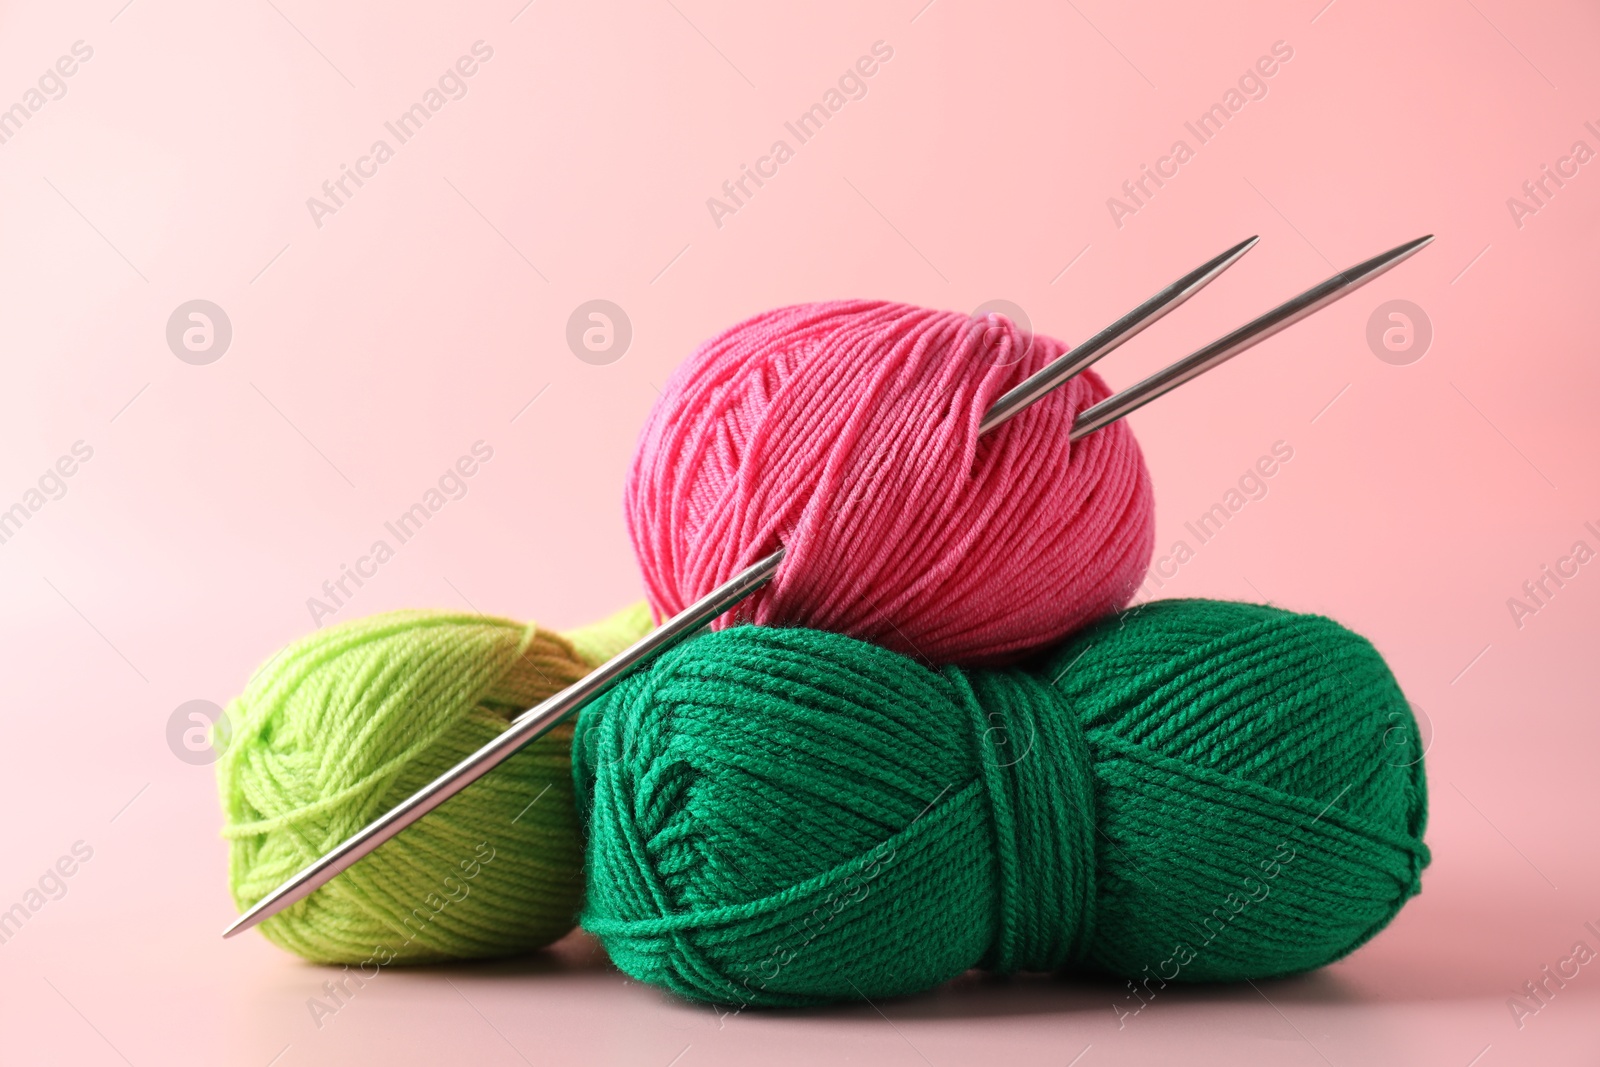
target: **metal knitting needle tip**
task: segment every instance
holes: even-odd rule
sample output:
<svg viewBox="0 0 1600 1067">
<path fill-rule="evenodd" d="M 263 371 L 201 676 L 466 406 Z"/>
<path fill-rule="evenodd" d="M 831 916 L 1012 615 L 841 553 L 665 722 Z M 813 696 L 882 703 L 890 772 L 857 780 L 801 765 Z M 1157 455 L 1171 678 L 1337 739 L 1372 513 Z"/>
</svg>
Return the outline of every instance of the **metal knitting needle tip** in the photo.
<svg viewBox="0 0 1600 1067">
<path fill-rule="evenodd" d="M 1431 234 L 1408 242 L 1354 266 L 1330 278 L 1131 387 L 1080 413 L 1069 435 L 1074 441 L 1118 420 L 1164 394 L 1343 297 L 1415 254 L 1435 239 Z"/>
<path fill-rule="evenodd" d="M 302 870 L 251 907 L 222 932 L 224 939 L 249 929 L 304 898 L 381 845 L 616 684 L 624 676 L 721 616 L 771 580 L 786 552 L 781 547 L 706 595 L 579 681 L 517 717 L 502 734 Z"/>
<path fill-rule="evenodd" d="M 1069 351 L 1000 397 L 984 416 L 979 428 L 980 434 L 993 430 L 1083 371 L 1196 294 L 1258 243 L 1260 236 L 1251 236 L 1170 284 L 1075 349 Z"/>
</svg>

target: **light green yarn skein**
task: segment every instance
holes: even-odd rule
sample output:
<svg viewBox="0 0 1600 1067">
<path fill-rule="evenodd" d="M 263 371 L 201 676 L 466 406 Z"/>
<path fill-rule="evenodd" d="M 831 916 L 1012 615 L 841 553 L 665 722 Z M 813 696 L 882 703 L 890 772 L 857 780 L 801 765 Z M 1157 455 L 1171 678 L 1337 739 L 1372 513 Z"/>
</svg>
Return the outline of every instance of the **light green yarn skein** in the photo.
<svg viewBox="0 0 1600 1067">
<path fill-rule="evenodd" d="M 648 607 L 640 602 L 594 625 L 564 635 L 504 619 L 436 611 L 397 611 L 330 627 L 293 643 L 259 671 L 226 710 L 235 734 L 218 764 L 233 897 L 242 911 L 309 862 L 503 731 L 513 716 L 568 686 L 652 628 Z M 574 924 L 583 896 L 582 851 L 570 773 L 571 724 L 564 725 L 525 749 L 309 897 L 259 927 L 272 942 L 312 961 L 327 963 L 412 963 L 503 955 L 538 948 L 563 936 Z"/>
</svg>

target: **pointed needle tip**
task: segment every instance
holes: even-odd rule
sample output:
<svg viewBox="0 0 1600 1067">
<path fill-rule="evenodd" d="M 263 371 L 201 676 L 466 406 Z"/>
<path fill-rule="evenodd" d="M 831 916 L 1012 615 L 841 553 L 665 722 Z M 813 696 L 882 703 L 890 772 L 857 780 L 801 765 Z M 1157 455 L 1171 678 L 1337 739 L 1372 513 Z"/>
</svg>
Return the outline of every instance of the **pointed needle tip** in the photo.
<svg viewBox="0 0 1600 1067">
<path fill-rule="evenodd" d="M 248 913 L 239 917 L 221 932 L 222 939 L 229 939 L 255 925 L 252 914 Z"/>
<path fill-rule="evenodd" d="M 1215 278 L 1241 259 L 1259 243 L 1259 234 L 1248 238 L 1238 243 L 1220 255 L 1208 265 L 1210 269 L 1205 277 L 1207 281 Z"/>
</svg>

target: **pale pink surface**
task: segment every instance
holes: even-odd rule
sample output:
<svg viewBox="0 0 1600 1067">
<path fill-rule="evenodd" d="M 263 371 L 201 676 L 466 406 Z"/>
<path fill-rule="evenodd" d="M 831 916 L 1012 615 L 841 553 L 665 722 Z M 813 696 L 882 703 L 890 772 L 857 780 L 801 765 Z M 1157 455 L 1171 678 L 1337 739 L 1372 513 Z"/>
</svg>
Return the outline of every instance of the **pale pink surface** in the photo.
<svg viewBox="0 0 1600 1067">
<path fill-rule="evenodd" d="M 1600 861 L 1593 844 L 1600 575 L 1587 563 L 1519 627 L 1506 602 L 1600 525 L 1596 275 L 1600 180 L 1588 162 L 1535 213 L 1515 218 L 1506 201 L 1600 128 L 1599 16 L 1591 4 L 1407 3 L 1136 5 L 812 4 L 790 11 L 721 3 L 378 5 L 14 4 L 0 14 L 0 100 L 16 100 L 80 38 L 95 53 L 0 152 L 4 209 L 0 501 L 14 502 L 81 438 L 95 453 L 0 551 L 6 743 L 0 759 L 0 899 L 9 906 L 79 839 L 95 854 L 0 952 L 0 1059 L 9 1064 L 523 1063 L 933 1062 L 1094 1063 L 1593 1063 L 1600 1043 L 1600 973 L 1589 965 L 1519 1030 L 1505 1002 L 1600 922 Z M 1167 281 L 1252 232 L 1264 242 L 1200 298 L 1105 361 L 1106 380 L 1123 386 L 1338 268 L 1425 231 L 1440 239 L 1392 275 L 1131 419 L 1156 485 L 1158 594 L 1257 598 L 1331 614 L 1372 637 L 1431 726 L 1432 868 L 1393 927 L 1345 963 L 1292 983 L 1172 992 L 1117 1032 L 1113 987 L 983 983 L 871 1008 L 726 1019 L 625 982 L 584 948 L 511 967 L 385 974 L 318 1030 L 305 1004 L 330 977 L 253 938 L 218 940 L 231 911 L 212 775 L 168 751 L 167 718 L 185 700 L 225 701 L 275 648 L 312 626 L 306 603 L 481 438 L 496 457 L 334 617 L 414 605 L 462 606 L 572 626 L 641 595 L 619 501 L 636 434 L 668 373 L 703 339 L 756 311 L 797 301 L 868 296 L 963 311 L 1000 296 L 1025 307 L 1036 330 L 1076 343 Z M 305 204 L 481 38 L 495 56 L 319 230 Z M 705 203 L 881 39 L 895 50 L 851 101 L 718 230 Z M 1294 51 L 1242 110 L 1118 229 L 1105 204 L 1281 40 Z M 217 301 L 233 319 L 233 347 L 209 367 L 180 363 L 163 336 L 172 309 L 194 297 Z M 608 367 L 580 362 L 563 340 L 571 310 L 597 296 L 627 308 L 633 347 Z M 1413 300 L 1433 321 L 1432 349 L 1410 366 L 1380 362 L 1366 344 L 1368 317 L 1389 299 Z M 1294 456 L 1203 546 L 1186 530 L 1280 440 Z"/>
<path fill-rule="evenodd" d="M 932 664 L 997 665 L 1054 645 L 1069 633 L 1132 600 L 1151 559 L 1153 523 L 1149 474 L 1125 420 L 1073 442 L 1069 434 L 1077 415 L 1111 394 L 1098 374 L 1087 370 L 1000 430 L 979 436 L 979 424 L 996 399 L 1064 354 L 1065 344 L 1006 319 L 871 301 L 834 301 L 773 309 L 709 339 L 671 375 L 646 424 L 626 483 L 627 524 L 657 618 L 677 613 L 782 545 L 786 555 L 772 582 L 719 622 L 809 626 L 872 641 Z"/>
</svg>

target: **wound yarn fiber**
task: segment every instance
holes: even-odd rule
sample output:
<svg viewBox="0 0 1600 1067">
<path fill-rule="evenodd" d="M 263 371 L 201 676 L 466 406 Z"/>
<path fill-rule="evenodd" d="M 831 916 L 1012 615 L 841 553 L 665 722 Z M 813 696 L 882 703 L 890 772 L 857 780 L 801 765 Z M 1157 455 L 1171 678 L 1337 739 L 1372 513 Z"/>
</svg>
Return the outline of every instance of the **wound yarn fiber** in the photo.
<svg viewBox="0 0 1600 1067">
<path fill-rule="evenodd" d="M 660 618 L 675 613 L 781 544 L 788 553 L 774 581 L 740 608 L 741 620 L 842 632 L 936 663 L 999 664 L 1055 643 L 1074 629 L 1129 602 L 1152 556 L 1153 510 L 1149 474 L 1129 427 L 1121 421 L 1073 443 L 1068 437 L 1075 415 L 1110 394 L 1097 374 L 1087 371 L 981 440 L 977 425 L 994 400 L 1067 350 L 1059 340 L 1024 333 L 1006 319 L 860 300 L 794 305 L 759 314 L 706 342 L 673 374 L 642 432 L 624 492 L 629 529 L 652 605 Z"/>
<path fill-rule="evenodd" d="M 226 710 L 235 733 L 218 766 L 234 901 L 243 911 L 291 875 L 506 729 L 510 718 L 573 683 L 651 629 L 649 608 L 641 602 L 591 626 L 564 635 L 511 620 L 441 611 L 395 611 L 328 627 L 291 644 L 257 673 Z M 529 746 L 301 902 L 259 926 L 272 942 L 315 962 L 383 965 L 502 955 L 541 947 L 571 930 L 582 900 L 581 844 L 572 793 L 569 751 L 572 727 L 567 723 Z"/>
<path fill-rule="evenodd" d="M 1317 968 L 1346 954 L 1378 932 L 1420 886 L 1427 793 L 1415 718 L 1387 666 L 1370 642 L 1326 618 L 1249 604 L 1188 600 L 1152 603 L 1104 620 L 1024 669 L 933 671 L 900 654 L 824 631 L 746 626 L 701 636 L 671 651 L 582 712 L 572 757 L 588 827 L 586 928 L 598 935 L 621 970 L 689 998 L 736 1005 L 795 1006 L 923 991 L 967 970 L 1105 972 L 1149 983 L 1273 977 Z"/>
</svg>

